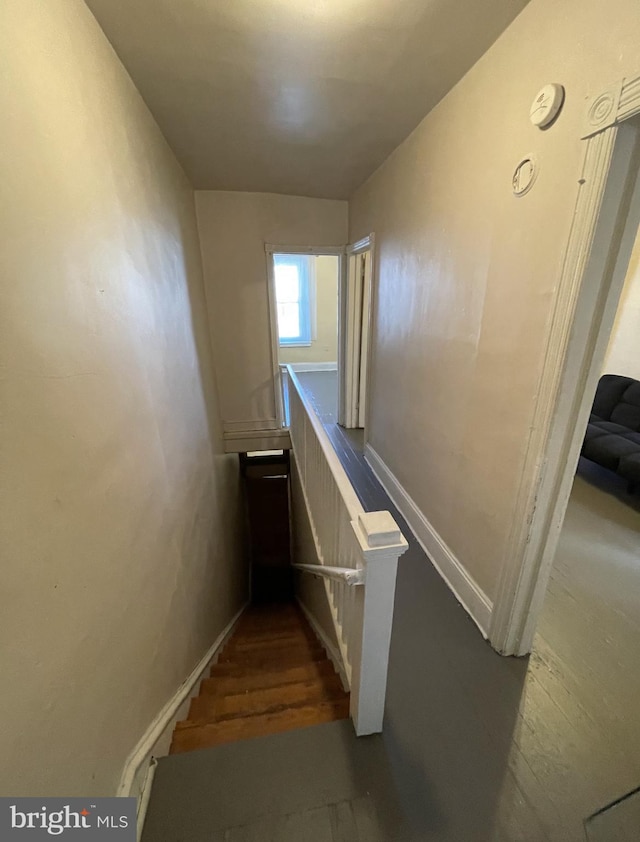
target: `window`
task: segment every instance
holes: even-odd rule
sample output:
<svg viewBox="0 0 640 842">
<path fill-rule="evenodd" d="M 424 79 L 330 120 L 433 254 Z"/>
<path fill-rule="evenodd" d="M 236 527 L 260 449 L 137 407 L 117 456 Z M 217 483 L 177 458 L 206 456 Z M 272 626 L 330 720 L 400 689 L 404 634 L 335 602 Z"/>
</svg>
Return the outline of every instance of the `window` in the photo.
<svg viewBox="0 0 640 842">
<path fill-rule="evenodd" d="M 310 280 L 310 264 L 311 258 L 307 255 L 273 254 L 279 341 L 280 345 L 311 345 Z"/>
</svg>

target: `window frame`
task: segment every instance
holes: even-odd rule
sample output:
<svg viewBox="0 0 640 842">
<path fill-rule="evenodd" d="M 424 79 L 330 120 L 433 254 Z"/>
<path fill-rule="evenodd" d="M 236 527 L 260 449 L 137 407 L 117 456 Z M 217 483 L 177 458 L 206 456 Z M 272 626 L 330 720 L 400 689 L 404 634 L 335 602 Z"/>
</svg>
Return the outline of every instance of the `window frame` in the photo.
<svg viewBox="0 0 640 842">
<path fill-rule="evenodd" d="M 312 332 L 311 294 L 312 273 L 311 268 L 312 255 L 296 253 L 274 252 L 273 257 L 274 288 L 275 298 L 277 337 L 278 346 L 287 348 L 296 347 L 310 347 L 313 341 Z M 297 267 L 299 286 L 298 310 L 300 330 L 297 336 L 284 338 L 280 336 L 280 328 L 278 316 L 278 305 L 286 302 L 279 302 L 277 296 L 277 287 L 276 270 L 278 265 L 289 265 Z"/>
</svg>

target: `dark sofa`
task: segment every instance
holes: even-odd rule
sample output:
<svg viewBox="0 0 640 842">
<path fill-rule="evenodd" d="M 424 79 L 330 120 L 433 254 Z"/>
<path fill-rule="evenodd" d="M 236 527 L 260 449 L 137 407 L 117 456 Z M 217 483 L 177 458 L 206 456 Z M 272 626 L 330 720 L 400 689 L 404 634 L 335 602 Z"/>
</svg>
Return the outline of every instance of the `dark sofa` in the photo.
<svg viewBox="0 0 640 842">
<path fill-rule="evenodd" d="M 582 449 L 582 456 L 615 472 L 629 482 L 631 489 L 640 485 L 640 381 L 619 375 L 605 374 L 600 379 Z"/>
</svg>

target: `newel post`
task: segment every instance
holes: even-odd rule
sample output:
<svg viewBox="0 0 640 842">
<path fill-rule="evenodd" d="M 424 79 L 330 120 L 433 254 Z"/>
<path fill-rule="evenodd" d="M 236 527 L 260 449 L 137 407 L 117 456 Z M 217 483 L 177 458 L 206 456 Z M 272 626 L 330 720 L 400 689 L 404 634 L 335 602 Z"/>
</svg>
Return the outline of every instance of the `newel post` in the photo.
<svg viewBox="0 0 640 842">
<path fill-rule="evenodd" d="M 388 511 L 360 513 L 357 520 L 351 523 L 361 548 L 365 572 L 365 586 L 357 589 L 362 611 L 362 632 L 359 650 L 352 662 L 353 666 L 351 689 L 351 714 L 358 736 L 381 732 L 384 712 L 390 643 L 393 619 L 395 588 L 398 560 L 408 545 L 392 515 Z"/>
</svg>

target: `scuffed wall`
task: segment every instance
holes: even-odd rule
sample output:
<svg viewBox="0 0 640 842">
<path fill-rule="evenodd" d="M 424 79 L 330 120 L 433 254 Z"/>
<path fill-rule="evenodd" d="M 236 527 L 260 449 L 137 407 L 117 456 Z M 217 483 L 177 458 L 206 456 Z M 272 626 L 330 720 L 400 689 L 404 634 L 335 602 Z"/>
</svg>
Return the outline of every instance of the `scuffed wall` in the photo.
<svg viewBox="0 0 640 842">
<path fill-rule="evenodd" d="M 0 738 L 2 795 L 113 795 L 128 754 L 246 598 L 246 572 L 241 561 L 238 473 L 235 457 L 223 457 L 192 189 L 133 85 L 86 6 L 79 0 L 6 0 L 2 3 L 0 98 L 2 113 L 0 232 L 0 342 L 2 429 L 2 563 L 0 595 Z"/>
</svg>

